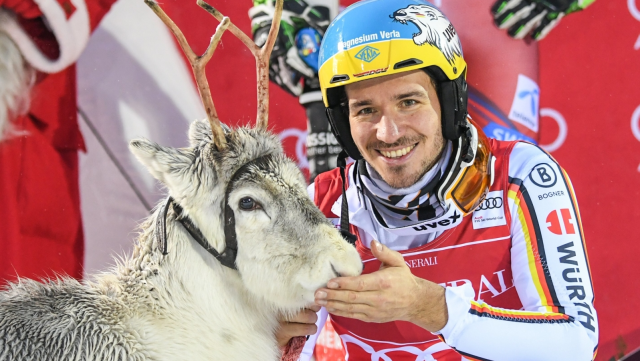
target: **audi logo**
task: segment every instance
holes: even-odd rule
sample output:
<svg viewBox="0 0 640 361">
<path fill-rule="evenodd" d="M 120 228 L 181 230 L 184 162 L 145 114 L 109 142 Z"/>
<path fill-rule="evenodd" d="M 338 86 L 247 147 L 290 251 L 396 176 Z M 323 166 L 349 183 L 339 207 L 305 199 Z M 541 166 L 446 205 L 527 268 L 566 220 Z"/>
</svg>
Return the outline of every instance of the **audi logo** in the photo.
<svg viewBox="0 0 640 361">
<path fill-rule="evenodd" d="M 495 197 L 491 198 L 486 198 L 480 205 L 477 209 L 478 210 L 482 210 L 497 209 L 502 207 L 503 203 L 502 197 Z"/>
</svg>

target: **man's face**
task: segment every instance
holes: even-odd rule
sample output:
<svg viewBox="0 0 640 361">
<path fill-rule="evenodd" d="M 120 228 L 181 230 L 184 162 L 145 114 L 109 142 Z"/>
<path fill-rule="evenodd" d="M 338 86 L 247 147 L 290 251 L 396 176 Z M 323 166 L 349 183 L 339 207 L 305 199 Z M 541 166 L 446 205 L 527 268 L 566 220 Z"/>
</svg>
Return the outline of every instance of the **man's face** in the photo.
<svg viewBox="0 0 640 361">
<path fill-rule="evenodd" d="M 444 148 L 444 141 L 441 128 L 441 110 L 436 91 L 428 75 L 421 69 L 367 80 L 351 84 L 345 86 L 349 107 L 349 121 L 354 141 L 365 160 L 377 171 L 386 183 L 395 188 L 406 188 L 416 183 L 438 160 Z"/>
</svg>

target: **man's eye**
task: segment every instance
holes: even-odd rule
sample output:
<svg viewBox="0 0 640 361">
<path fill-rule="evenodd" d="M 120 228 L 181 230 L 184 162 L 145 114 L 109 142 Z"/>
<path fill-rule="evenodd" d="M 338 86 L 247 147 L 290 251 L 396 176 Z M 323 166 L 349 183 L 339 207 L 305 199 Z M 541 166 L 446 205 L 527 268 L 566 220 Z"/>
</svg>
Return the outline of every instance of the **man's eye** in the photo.
<svg viewBox="0 0 640 361">
<path fill-rule="evenodd" d="M 249 197 L 245 197 L 239 200 L 239 208 L 246 211 L 250 211 L 262 208 L 260 204 L 253 199 Z"/>
<path fill-rule="evenodd" d="M 418 103 L 414 100 L 412 99 L 407 99 L 402 101 L 402 105 L 406 107 L 414 105 Z"/>
<path fill-rule="evenodd" d="M 359 110 L 357 114 L 360 115 L 366 115 L 374 113 L 372 108 L 364 108 L 360 110 Z"/>
</svg>

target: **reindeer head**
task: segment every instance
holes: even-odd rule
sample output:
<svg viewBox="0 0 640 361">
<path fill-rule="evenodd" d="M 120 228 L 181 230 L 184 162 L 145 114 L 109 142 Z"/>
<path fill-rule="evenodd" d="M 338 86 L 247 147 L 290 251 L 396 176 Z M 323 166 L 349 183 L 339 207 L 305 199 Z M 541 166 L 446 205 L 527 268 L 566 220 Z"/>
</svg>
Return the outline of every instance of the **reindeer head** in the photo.
<svg viewBox="0 0 640 361">
<path fill-rule="evenodd" d="M 359 275 L 363 267 L 355 248 L 346 242 L 308 197 L 304 178 L 294 162 L 285 156 L 279 139 L 266 130 L 268 103 L 268 81 L 266 69 L 269 47 L 278 31 L 273 27 L 265 49 L 259 49 L 249 40 L 239 36 L 256 55 L 259 78 L 258 92 L 259 96 L 258 125 L 254 128 L 243 127 L 233 130 L 219 123 L 204 74 L 202 59 L 210 58 L 223 31 L 228 27 L 234 34 L 240 31 L 224 17 L 207 51 L 202 57 L 195 57 L 178 29 L 154 2 L 146 1 L 172 30 L 190 59 L 210 121 L 192 122 L 189 132 L 190 147 L 179 149 L 161 146 L 146 140 L 133 140 L 129 148 L 152 174 L 168 188 L 170 195 L 181 209 L 181 217 L 188 217 L 205 239 L 205 248 L 209 247 L 222 254 L 229 246 L 230 237 L 238 244 L 233 264 L 248 292 L 281 310 L 293 310 L 313 302 L 314 292 L 331 278 L 341 275 Z M 215 16 L 222 16 L 209 5 L 199 1 L 200 5 Z M 279 25 L 279 20 L 274 18 L 274 23 Z"/>
</svg>

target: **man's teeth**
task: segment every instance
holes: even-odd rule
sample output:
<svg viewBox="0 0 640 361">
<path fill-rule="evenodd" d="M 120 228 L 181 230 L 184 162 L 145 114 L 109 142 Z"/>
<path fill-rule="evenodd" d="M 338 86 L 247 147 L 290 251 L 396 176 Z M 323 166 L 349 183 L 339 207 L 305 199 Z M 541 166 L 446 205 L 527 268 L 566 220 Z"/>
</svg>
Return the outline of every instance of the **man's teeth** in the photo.
<svg viewBox="0 0 640 361">
<path fill-rule="evenodd" d="M 416 145 L 412 145 L 405 148 L 399 150 L 391 151 L 380 151 L 385 157 L 390 158 L 397 158 L 405 155 L 411 151 L 415 146 Z"/>
</svg>

